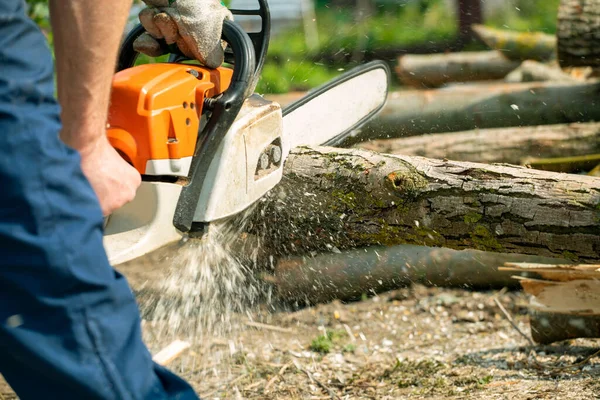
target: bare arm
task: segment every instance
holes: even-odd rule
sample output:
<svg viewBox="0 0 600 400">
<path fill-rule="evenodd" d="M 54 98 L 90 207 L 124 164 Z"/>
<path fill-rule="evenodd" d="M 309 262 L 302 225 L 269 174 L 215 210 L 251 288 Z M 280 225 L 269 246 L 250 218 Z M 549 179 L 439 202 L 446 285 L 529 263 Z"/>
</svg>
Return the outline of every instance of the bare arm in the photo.
<svg viewBox="0 0 600 400">
<path fill-rule="evenodd" d="M 59 101 L 62 107 L 62 116 L 64 127 L 61 137 L 66 143 L 80 151 L 83 155 L 92 150 L 105 135 L 105 131 L 110 92 L 110 83 L 114 73 L 118 49 L 132 0 L 105 0 L 101 1 L 81 0 L 50 0 L 51 18 L 54 36 Z"/>
<path fill-rule="evenodd" d="M 51 21 L 54 34 L 58 91 L 58 96 L 62 109 L 62 117 L 63 129 L 60 137 L 68 145 L 80 152 L 82 170 L 90 182 L 97 196 L 104 215 L 108 215 L 133 199 L 141 181 L 140 175 L 133 167 L 126 163 L 109 143 L 106 134 L 106 125 L 112 79 L 115 69 L 118 50 L 132 0 L 50 0 Z"/>
</svg>

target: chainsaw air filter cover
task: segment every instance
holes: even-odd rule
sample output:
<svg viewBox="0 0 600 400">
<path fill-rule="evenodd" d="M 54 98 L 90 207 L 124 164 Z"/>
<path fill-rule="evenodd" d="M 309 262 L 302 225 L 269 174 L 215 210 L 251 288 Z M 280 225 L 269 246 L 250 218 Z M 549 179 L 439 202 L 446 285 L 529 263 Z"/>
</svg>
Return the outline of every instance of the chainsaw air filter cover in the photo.
<svg viewBox="0 0 600 400">
<path fill-rule="evenodd" d="M 194 65 L 167 63 L 141 65 L 120 71 L 114 75 L 109 115 L 107 135 L 112 146 L 143 175 L 156 175 L 187 176 L 196 145 L 205 99 L 214 97 L 224 92 L 229 87 L 233 70 L 227 68 L 209 69 Z"/>
</svg>

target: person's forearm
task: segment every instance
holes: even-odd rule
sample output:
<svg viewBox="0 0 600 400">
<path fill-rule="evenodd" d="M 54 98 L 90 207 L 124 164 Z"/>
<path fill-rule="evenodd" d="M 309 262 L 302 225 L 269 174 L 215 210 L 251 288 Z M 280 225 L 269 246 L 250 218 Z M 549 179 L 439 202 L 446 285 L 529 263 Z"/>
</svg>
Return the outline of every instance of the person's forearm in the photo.
<svg viewBox="0 0 600 400">
<path fill-rule="evenodd" d="M 114 74 L 117 54 L 132 0 L 50 0 L 50 9 L 55 48 L 58 91 L 58 96 L 62 109 L 63 129 L 60 136 L 66 144 L 78 150 L 83 154 L 93 151 L 99 139 L 103 139 L 106 134 L 105 130 L 112 78 Z"/>
</svg>

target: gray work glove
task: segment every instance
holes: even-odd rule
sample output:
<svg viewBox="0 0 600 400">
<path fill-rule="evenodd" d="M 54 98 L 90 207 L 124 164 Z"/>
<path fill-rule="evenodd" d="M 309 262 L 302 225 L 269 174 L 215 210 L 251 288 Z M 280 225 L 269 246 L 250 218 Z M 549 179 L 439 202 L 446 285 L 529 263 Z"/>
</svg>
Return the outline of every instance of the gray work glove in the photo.
<svg viewBox="0 0 600 400">
<path fill-rule="evenodd" d="M 167 44 L 176 44 L 183 54 L 191 59 L 195 59 L 209 68 L 218 68 L 224 61 L 224 46 L 221 40 L 222 28 L 225 19 L 233 20 L 233 14 L 218 0 L 143 0 L 148 7 L 142 10 L 139 15 L 140 21 L 146 31 L 134 43 L 134 50 L 152 57 L 157 57 L 163 54 L 158 43 L 155 39 L 165 39 Z"/>
</svg>

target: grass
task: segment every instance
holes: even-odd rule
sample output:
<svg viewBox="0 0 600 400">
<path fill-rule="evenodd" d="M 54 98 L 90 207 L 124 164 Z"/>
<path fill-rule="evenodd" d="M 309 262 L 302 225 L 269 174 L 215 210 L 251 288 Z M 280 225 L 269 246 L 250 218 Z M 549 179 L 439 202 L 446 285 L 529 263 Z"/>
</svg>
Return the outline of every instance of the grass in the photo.
<svg viewBox="0 0 600 400">
<path fill-rule="evenodd" d="M 463 394 L 482 389 L 493 380 L 493 375 L 487 375 L 482 376 L 474 375 L 460 375 L 453 372 L 450 366 L 433 359 L 425 359 L 417 361 L 413 360 L 397 361 L 393 367 L 386 370 L 381 377 L 381 379 L 391 381 L 400 388 L 414 390 L 416 394 L 444 393 L 450 395 L 453 388 L 458 387 L 462 388 Z"/>
<path fill-rule="evenodd" d="M 311 341 L 309 348 L 311 351 L 322 354 L 326 354 L 330 352 L 336 344 L 349 335 L 344 330 L 329 330 L 324 335 L 320 335 Z M 347 347 L 350 345 L 346 345 L 342 350 L 345 352 L 349 352 L 354 351 L 355 347 Z"/>
</svg>

